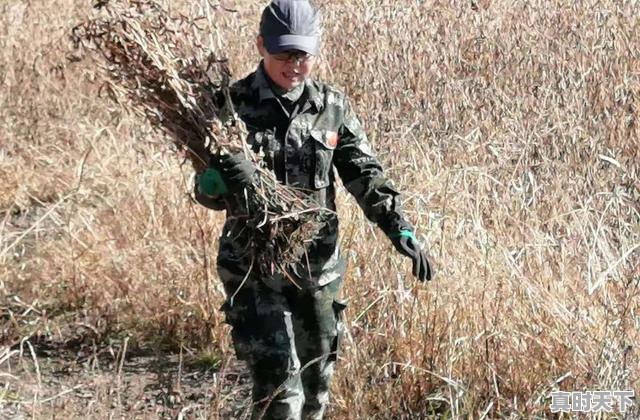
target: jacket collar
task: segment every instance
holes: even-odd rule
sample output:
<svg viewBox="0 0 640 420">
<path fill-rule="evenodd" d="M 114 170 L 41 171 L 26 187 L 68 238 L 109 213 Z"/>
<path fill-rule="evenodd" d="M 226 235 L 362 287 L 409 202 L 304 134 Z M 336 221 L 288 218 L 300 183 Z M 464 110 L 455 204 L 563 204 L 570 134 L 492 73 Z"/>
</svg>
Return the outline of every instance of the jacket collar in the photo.
<svg viewBox="0 0 640 420">
<path fill-rule="evenodd" d="M 255 76 L 253 80 L 251 85 L 252 89 L 258 92 L 259 98 L 259 102 L 269 99 L 276 98 L 275 94 L 272 90 L 268 81 L 266 73 L 263 66 L 263 62 L 261 61 L 256 71 L 255 72 Z"/>
<path fill-rule="evenodd" d="M 269 99 L 275 99 L 276 95 L 271 88 L 269 79 L 264 69 L 264 66 L 262 60 L 255 72 L 255 76 L 250 87 L 259 93 L 258 94 L 259 102 Z M 303 94 L 303 98 L 308 102 L 315 106 L 317 111 L 321 110 L 323 105 L 323 98 L 318 90 L 314 81 L 310 79 L 305 79 L 305 91 Z"/>
<path fill-rule="evenodd" d="M 305 85 L 306 97 L 309 102 L 315 106 L 316 111 L 320 111 L 323 107 L 324 100 L 322 96 L 318 90 L 315 82 L 310 79 L 305 80 Z"/>
</svg>

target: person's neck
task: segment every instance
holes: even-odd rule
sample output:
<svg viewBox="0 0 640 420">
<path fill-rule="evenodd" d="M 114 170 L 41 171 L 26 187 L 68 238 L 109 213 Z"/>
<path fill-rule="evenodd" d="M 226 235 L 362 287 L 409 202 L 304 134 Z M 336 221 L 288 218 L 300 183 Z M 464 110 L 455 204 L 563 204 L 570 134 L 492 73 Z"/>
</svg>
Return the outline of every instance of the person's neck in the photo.
<svg viewBox="0 0 640 420">
<path fill-rule="evenodd" d="M 274 84 L 273 85 L 274 91 L 278 97 L 283 98 L 291 102 L 295 102 L 299 100 L 303 94 L 304 90 L 304 83 L 301 83 L 297 86 L 289 90 L 286 90 Z"/>
</svg>

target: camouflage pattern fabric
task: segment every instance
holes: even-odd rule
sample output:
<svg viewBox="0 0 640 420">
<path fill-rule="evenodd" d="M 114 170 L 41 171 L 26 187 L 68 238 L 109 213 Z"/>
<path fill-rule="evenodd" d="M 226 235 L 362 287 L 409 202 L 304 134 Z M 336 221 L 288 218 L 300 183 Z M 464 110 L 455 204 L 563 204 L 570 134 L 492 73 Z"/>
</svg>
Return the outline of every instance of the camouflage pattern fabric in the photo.
<svg viewBox="0 0 640 420">
<path fill-rule="evenodd" d="M 250 238 L 245 231 L 241 206 L 234 206 L 234 197 L 224 197 L 228 201 L 195 195 L 200 203 L 215 210 L 227 209 L 227 219 L 221 236 L 217 261 L 218 273 L 228 297 L 222 309 L 232 329 L 232 338 L 238 358 L 248 362 L 253 381 L 254 418 L 277 419 L 322 419 L 329 397 L 329 384 L 334 368 L 341 328 L 340 315 L 345 305 L 336 299 L 342 284 L 345 264 L 338 247 L 338 218 L 334 215 L 319 234 L 305 259 L 296 266 L 293 273 L 275 273 L 268 278 L 257 278 L 255 271 L 250 272 L 251 262 L 247 254 Z M 386 232 L 397 231 L 406 224 L 401 208 L 399 193 L 385 177 L 359 121 L 343 93 L 323 83 L 307 79 L 300 99 L 291 103 L 274 92 L 261 64 L 255 72 L 231 86 L 230 93 L 236 111 L 249 130 L 248 143 L 274 173 L 280 182 L 303 189 L 325 208 L 335 211 L 335 167 L 346 188 L 355 198 L 367 217 Z M 287 275 L 293 275 L 302 290 L 294 286 Z"/>
<path fill-rule="evenodd" d="M 344 93 L 325 84 L 309 79 L 305 82 L 304 91 L 293 112 L 274 92 L 261 64 L 255 72 L 231 86 L 230 92 L 236 111 L 249 130 L 248 143 L 255 152 L 262 156 L 267 167 L 273 171 L 279 181 L 302 189 L 315 198 L 316 202 L 328 209 L 335 211 L 335 167 L 347 190 L 354 196 L 367 217 L 386 232 L 398 231 L 407 224 L 402 213 L 399 193 L 385 176 L 360 123 Z M 341 262 L 338 241 L 338 217 L 333 215 L 315 242 L 311 244 L 307 257 L 295 268 L 295 276 L 301 279 L 301 283 L 320 286 L 334 280 L 337 276 L 330 274 L 332 269 Z M 227 218 L 220 241 L 218 264 L 247 272 L 251 262 L 247 250 L 251 239 L 244 229 L 242 205 L 233 205 L 234 197 L 227 197 Z M 202 204 L 217 210 L 225 209 L 225 202 L 205 197 L 197 197 Z"/>
<path fill-rule="evenodd" d="M 223 267 L 217 268 L 228 298 L 223 306 L 227 323 L 232 326 L 232 339 L 237 357 L 247 362 L 253 379 L 252 398 L 254 402 L 252 419 L 322 419 L 329 399 L 329 389 L 343 327 L 340 314 L 346 305 L 336 298 L 342 285 L 344 266 L 339 266 L 336 271 L 337 279 L 321 287 L 301 291 L 291 284 L 278 291 L 272 289 L 260 279 L 252 276 L 246 279 L 243 274 L 231 272 Z"/>
</svg>

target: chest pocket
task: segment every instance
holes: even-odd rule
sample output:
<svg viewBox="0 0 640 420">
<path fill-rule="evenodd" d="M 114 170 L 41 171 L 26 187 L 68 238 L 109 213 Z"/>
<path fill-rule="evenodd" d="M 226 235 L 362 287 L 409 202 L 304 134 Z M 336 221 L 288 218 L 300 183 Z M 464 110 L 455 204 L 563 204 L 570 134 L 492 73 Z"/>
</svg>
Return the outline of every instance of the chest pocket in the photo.
<svg viewBox="0 0 640 420">
<path fill-rule="evenodd" d="M 313 179 L 314 187 L 320 189 L 328 187 L 332 181 L 331 177 L 332 173 L 333 155 L 335 149 L 338 143 L 338 132 L 321 129 L 312 129 L 309 134 L 313 140 L 315 159 L 315 163 Z"/>
</svg>

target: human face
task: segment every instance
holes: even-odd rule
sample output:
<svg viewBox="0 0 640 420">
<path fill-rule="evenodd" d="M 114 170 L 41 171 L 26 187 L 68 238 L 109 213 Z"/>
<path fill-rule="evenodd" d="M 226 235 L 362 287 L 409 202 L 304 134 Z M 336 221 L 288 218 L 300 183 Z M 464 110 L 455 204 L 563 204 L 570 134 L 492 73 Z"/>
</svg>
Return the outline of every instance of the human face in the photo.
<svg viewBox="0 0 640 420">
<path fill-rule="evenodd" d="M 265 70 L 270 79 L 285 91 L 289 91 L 303 83 L 310 75 L 314 67 L 315 61 L 315 57 L 304 54 L 306 53 L 295 51 L 287 51 L 283 53 L 271 55 L 264 46 L 262 37 L 258 35 L 257 44 L 258 50 L 263 58 Z"/>
</svg>

